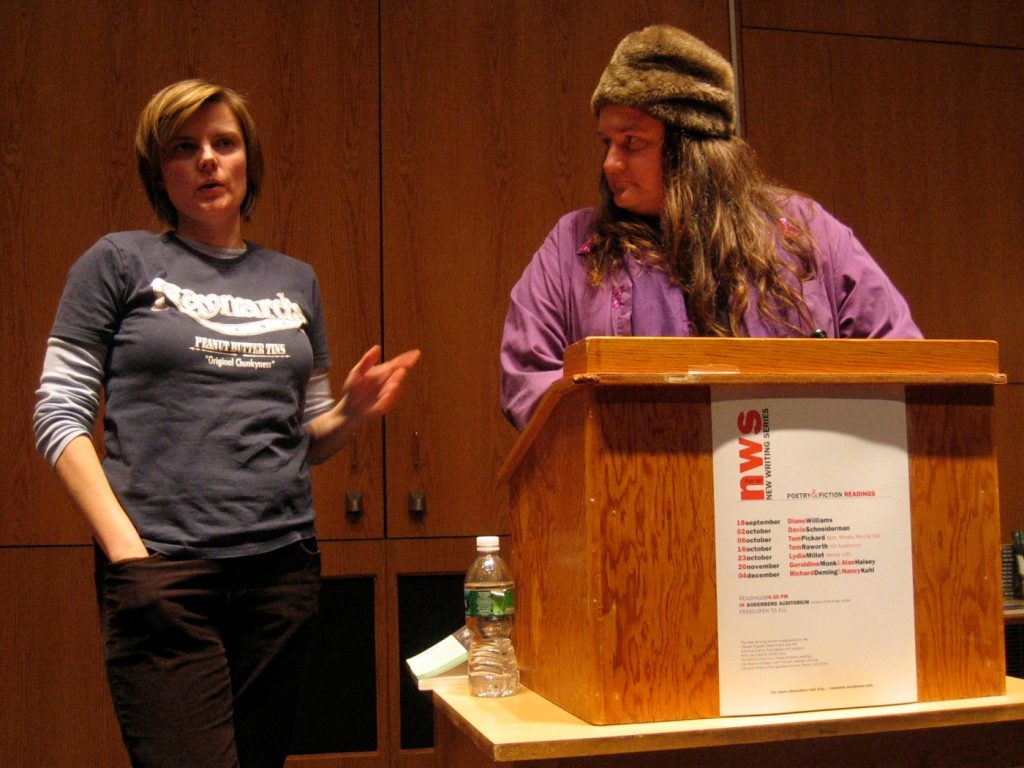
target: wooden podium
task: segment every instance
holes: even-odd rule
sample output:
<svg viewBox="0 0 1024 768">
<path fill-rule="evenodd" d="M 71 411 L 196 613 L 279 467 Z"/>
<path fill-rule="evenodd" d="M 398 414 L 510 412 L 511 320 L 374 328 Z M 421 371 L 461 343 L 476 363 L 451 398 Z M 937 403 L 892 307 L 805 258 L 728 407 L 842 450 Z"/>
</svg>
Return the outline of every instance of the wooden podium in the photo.
<svg viewBox="0 0 1024 768">
<path fill-rule="evenodd" d="M 623 724 L 720 716 L 710 395 L 712 386 L 788 386 L 812 394 L 824 385 L 896 384 L 904 387 L 907 419 L 918 702 L 1002 695 L 1005 689 L 997 472 L 992 435 L 993 386 L 1002 383 L 996 342 L 918 340 L 626 338 L 593 337 L 566 350 L 564 376 L 547 393 L 501 469 L 513 502 L 511 559 L 518 586 L 518 619 L 513 637 L 524 685 L 590 724 Z"/>
</svg>

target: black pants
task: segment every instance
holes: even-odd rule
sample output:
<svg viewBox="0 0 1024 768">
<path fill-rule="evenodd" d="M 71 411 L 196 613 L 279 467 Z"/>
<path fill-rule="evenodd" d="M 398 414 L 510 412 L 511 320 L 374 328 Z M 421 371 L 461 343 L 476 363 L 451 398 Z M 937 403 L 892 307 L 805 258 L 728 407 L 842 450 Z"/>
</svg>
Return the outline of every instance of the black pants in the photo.
<svg viewBox="0 0 1024 768">
<path fill-rule="evenodd" d="M 98 555 L 96 576 L 108 680 L 123 737 L 134 768 L 281 768 L 287 755 L 288 739 L 297 706 L 318 604 L 321 558 L 312 539 L 265 554 L 220 560 L 173 560 L 160 555 L 113 564 Z"/>
</svg>

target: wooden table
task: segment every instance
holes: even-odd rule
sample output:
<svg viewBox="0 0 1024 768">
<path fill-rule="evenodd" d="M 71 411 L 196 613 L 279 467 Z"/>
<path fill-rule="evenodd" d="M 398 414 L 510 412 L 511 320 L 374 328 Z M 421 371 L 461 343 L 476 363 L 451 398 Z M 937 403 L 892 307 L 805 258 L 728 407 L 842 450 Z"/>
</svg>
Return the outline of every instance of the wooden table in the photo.
<svg viewBox="0 0 1024 768">
<path fill-rule="evenodd" d="M 1013 624 L 1019 624 L 1024 623 L 1024 600 L 1018 599 L 1004 599 L 1004 624 L 1008 625 Z"/>
<path fill-rule="evenodd" d="M 514 696 L 501 699 L 481 699 L 470 696 L 464 676 L 436 680 L 432 687 L 435 709 L 435 754 L 438 768 L 476 768 L 495 765 L 540 768 L 680 767 L 709 768 L 750 765 L 759 768 L 827 765 L 831 768 L 847 766 L 1024 766 L 1024 680 L 1007 678 L 1006 695 L 962 700 L 762 716 L 736 717 L 639 724 L 591 726 L 524 687 Z"/>
</svg>

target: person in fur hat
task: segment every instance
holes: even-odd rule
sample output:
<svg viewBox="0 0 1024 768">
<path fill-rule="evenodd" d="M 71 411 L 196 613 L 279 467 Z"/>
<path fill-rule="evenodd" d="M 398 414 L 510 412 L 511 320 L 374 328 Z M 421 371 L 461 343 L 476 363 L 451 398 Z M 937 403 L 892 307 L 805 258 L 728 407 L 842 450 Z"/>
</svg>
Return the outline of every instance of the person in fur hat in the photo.
<svg viewBox="0 0 1024 768">
<path fill-rule="evenodd" d="M 771 183 L 760 170 L 751 147 L 736 135 L 734 77 L 730 63 L 700 40 L 676 28 L 658 24 L 629 34 L 620 42 L 595 89 L 591 103 L 605 151 L 599 207 L 577 210 L 562 217 L 533 257 L 512 291 L 501 346 L 501 409 L 514 426 L 522 430 L 547 387 L 561 377 L 564 348 L 587 336 L 703 336 L 879 338 L 921 338 L 905 300 L 850 230 L 811 199 Z"/>
</svg>

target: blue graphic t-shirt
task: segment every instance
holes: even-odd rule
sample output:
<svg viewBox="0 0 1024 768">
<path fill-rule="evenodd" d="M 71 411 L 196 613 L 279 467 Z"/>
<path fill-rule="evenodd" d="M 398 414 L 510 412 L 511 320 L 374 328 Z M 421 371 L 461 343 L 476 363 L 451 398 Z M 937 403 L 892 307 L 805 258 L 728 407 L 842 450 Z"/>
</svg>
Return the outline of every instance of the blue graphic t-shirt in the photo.
<svg viewBox="0 0 1024 768">
<path fill-rule="evenodd" d="M 229 557 L 268 551 L 314 534 L 306 435 L 301 422 L 305 386 L 313 369 L 328 367 L 329 359 L 318 282 L 306 263 L 252 244 L 238 258 L 218 259 L 196 252 L 170 234 L 124 232 L 105 236 L 84 254 L 71 269 L 51 333 L 55 337 L 108 349 L 104 377 L 105 471 L 114 491 L 149 548 L 172 556 Z"/>
</svg>

